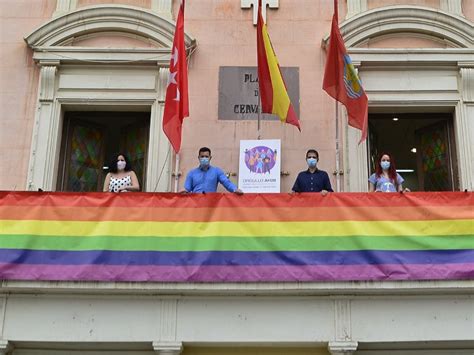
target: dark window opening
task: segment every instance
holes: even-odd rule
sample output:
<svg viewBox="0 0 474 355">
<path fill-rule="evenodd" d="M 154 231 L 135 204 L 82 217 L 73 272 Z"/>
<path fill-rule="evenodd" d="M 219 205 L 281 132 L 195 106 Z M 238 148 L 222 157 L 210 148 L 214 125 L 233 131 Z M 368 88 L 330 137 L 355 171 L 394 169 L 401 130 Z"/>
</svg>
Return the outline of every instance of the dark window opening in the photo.
<svg viewBox="0 0 474 355">
<path fill-rule="evenodd" d="M 387 114 L 369 114 L 369 131 L 368 150 L 370 174 L 374 172 L 377 158 L 382 151 L 387 151 L 393 155 L 400 175 L 405 179 L 404 186 L 414 191 L 453 191 L 459 188 L 453 128 L 453 116 L 449 113 L 409 113 Z"/>
<path fill-rule="evenodd" d="M 146 181 L 146 171 L 150 121 L 150 112 L 127 112 L 85 111 L 83 112 L 66 112 L 64 118 L 57 186 L 57 191 L 66 191 L 85 192 L 102 191 L 104 179 L 107 173 L 109 161 L 116 152 L 123 152 L 129 156 L 133 169 L 136 173 L 143 192 Z"/>
</svg>

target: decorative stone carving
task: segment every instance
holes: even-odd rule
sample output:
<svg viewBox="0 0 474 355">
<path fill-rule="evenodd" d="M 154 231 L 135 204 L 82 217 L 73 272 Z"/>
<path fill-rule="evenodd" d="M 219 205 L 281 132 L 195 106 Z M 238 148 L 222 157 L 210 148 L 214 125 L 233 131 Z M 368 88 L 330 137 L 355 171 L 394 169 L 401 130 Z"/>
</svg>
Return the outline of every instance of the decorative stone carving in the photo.
<svg viewBox="0 0 474 355">
<path fill-rule="evenodd" d="M 241 8 L 249 8 L 253 5 L 253 24 L 255 25 L 257 24 L 258 12 L 258 4 L 259 0 L 241 0 Z M 279 0 L 262 0 L 262 16 L 264 20 L 265 24 L 266 22 L 266 9 L 267 5 L 271 8 L 278 8 L 279 6 Z"/>
<path fill-rule="evenodd" d="M 472 62 L 469 67 L 462 67 L 460 70 L 462 84 L 461 87 L 461 94 L 464 102 L 474 102 L 474 62 Z"/>
<path fill-rule="evenodd" d="M 40 79 L 40 83 L 39 102 L 45 102 L 47 101 L 52 102 L 54 98 L 55 86 L 55 79 L 57 68 L 59 61 L 55 62 L 46 62 L 48 63 L 42 62 L 40 63 L 41 69 Z"/>
</svg>

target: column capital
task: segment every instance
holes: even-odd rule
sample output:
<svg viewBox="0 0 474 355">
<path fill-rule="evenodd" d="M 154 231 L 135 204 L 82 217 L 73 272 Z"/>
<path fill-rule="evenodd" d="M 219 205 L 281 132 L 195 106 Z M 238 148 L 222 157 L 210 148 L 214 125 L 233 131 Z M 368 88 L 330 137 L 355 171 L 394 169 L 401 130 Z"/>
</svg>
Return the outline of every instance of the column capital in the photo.
<svg viewBox="0 0 474 355">
<path fill-rule="evenodd" d="M 474 65 L 473 65 L 469 67 L 464 67 L 460 68 L 461 82 L 461 94 L 464 102 L 467 103 L 467 102 L 472 103 L 474 102 Z"/>
<path fill-rule="evenodd" d="M 358 346 L 358 342 L 354 341 L 330 341 L 328 345 L 328 349 L 331 354 L 332 355 L 350 355 L 352 354 L 356 351 Z"/>
<path fill-rule="evenodd" d="M 153 349 L 157 355 L 178 355 L 182 352 L 183 348 L 182 342 L 163 342 L 157 341 L 152 343 Z"/>
<path fill-rule="evenodd" d="M 51 102 L 54 100 L 55 88 L 55 82 L 56 78 L 57 66 L 55 65 L 42 65 L 40 73 L 40 83 L 39 102 Z"/>
</svg>

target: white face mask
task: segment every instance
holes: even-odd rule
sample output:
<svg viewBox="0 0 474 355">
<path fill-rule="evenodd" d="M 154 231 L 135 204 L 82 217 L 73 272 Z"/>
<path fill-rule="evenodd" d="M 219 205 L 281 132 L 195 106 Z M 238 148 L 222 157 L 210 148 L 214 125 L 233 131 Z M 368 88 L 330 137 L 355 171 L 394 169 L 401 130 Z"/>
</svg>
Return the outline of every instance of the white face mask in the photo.
<svg viewBox="0 0 474 355">
<path fill-rule="evenodd" d="M 120 170 L 124 170 L 126 166 L 126 162 L 124 161 L 118 161 L 117 164 L 117 169 Z"/>
</svg>

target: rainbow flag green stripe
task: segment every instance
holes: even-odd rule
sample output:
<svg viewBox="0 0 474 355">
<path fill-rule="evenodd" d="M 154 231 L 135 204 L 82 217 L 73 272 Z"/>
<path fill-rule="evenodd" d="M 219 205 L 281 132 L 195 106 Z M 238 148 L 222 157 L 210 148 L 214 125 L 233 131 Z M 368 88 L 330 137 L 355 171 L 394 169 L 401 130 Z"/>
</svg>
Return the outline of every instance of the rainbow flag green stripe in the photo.
<svg viewBox="0 0 474 355">
<path fill-rule="evenodd" d="M 322 196 L 318 194 L 276 194 L 235 196 L 230 194 L 191 195 L 165 194 L 112 194 L 102 193 L 80 194 L 52 193 L 0 192 L 0 278 L 5 279 L 34 280 L 166 281 L 175 282 L 237 282 L 379 280 L 474 279 L 474 199 L 472 193 L 353 194 L 345 193 Z"/>
<path fill-rule="evenodd" d="M 472 247 L 472 236 L 466 235 L 438 236 L 385 236 L 377 237 L 369 236 L 331 237 L 320 236 L 316 237 L 269 237 L 251 238 L 229 237 L 222 236 L 216 237 L 201 237 L 198 244 L 195 237 L 180 237 L 178 243 L 174 238 L 160 237 L 129 237 L 99 236 L 91 238 L 86 238 L 79 236 L 72 236 L 65 238 L 60 236 L 30 235 L 0 235 L 0 245 L 7 249 L 59 250 L 70 251 L 81 250 L 144 251 L 218 251 L 323 251 L 352 250 L 427 250 L 438 249 L 442 250 L 463 249 L 468 249 Z"/>
</svg>

